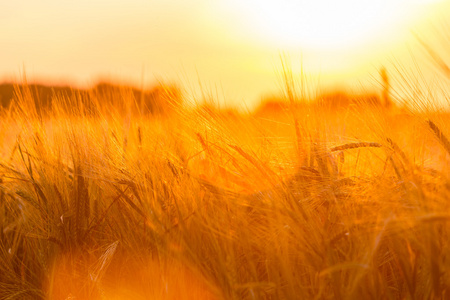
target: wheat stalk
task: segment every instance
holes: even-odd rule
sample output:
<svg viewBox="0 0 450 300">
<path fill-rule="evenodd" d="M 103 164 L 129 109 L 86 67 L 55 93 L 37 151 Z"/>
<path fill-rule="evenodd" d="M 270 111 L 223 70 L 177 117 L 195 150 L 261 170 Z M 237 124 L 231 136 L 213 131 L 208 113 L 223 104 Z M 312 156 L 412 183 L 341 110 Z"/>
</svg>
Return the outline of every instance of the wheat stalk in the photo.
<svg viewBox="0 0 450 300">
<path fill-rule="evenodd" d="M 437 137 L 439 141 L 446 151 L 450 154 L 450 143 L 446 136 L 445 136 L 439 128 L 433 121 L 429 120 L 427 122 L 429 126 L 433 131 Z"/>
<path fill-rule="evenodd" d="M 340 151 L 345 150 L 358 148 L 369 147 L 382 147 L 382 145 L 378 143 L 372 142 L 357 142 L 353 143 L 350 143 L 338 146 L 333 147 L 329 150 L 332 152 Z"/>
</svg>

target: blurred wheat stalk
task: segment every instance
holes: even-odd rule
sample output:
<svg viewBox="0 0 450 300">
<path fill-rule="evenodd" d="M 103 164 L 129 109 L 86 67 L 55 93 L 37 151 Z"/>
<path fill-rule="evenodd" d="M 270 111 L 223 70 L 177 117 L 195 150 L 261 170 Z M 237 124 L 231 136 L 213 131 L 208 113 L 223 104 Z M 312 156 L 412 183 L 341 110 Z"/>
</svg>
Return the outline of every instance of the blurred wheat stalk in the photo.
<svg viewBox="0 0 450 300">
<path fill-rule="evenodd" d="M 107 89 L 88 95 L 53 95 L 51 107 L 41 111 L 34 92 L 26 88 L 17 89 L 14 102 L 1 112 L 0 185 L 0 299 L 110 299 L 114 298 L 152 299 L 402 299 L 447 298 L 450 285 L 450 263 L 446 256 L 450 250 L 448 200 L 450 195 L 448 126 L 446 113 L 399 114 L 396 110 L 375 105 L 351 105 L 335 112 L 321 104 L 309 103 L 296 93 L 294 76 L 283 63 L 288 117 L 279 112 L 264 118 L 251 115 L 230 114 L 206 105 L 198 108 L 183 107 L 175 94 L 162 93 L 173 100 L 156 113 L 144 114 L 142 103 L 131 89 Z M 388 73 L 383 73 L 385 101 L 390 97 Z"/>
</svg>

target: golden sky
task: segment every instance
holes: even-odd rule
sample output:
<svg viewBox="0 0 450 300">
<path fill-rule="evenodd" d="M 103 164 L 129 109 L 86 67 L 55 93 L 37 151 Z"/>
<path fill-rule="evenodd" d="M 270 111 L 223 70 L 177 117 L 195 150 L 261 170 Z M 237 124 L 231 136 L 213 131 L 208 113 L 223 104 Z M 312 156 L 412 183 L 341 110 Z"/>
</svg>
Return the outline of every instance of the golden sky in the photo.
<svg viewBox="0 0 450 300">
<path fill-rule="evenodd" d="M 252 107 L 262 95 L 280 92 L 280 53 L 288 55 L 294 72 L 299 72 L 302 65 L 306 74 L 314 78 L 311 84 L 333 85 L 366 82 L 383 65 L 407 63 L 412 54 L 417 61 L 425 60 L 423 53 L 411 32 L 416 32 L 433 45 L 439 45 L 442 37 L 436 34 L 448 30 L 443 21 L 450 16 L 450 0 L 390 0 L 384 1 L 362 0 L 311 0 L 307 1 L 271 0 L 184 1 L 178 0 L 119 0 L 40 0 L 14 0 L 0 3 L 0 78 L 18 80 L 24 68 L 29 81 L 44 79 L 90 86 L 101 76 L 134 82 L 137 86 L 148 85 L 157 80 L 179 83 L 190 93 L 197 96 L 200 89 L 220 101 L 232 105 Z"/>
</svg>

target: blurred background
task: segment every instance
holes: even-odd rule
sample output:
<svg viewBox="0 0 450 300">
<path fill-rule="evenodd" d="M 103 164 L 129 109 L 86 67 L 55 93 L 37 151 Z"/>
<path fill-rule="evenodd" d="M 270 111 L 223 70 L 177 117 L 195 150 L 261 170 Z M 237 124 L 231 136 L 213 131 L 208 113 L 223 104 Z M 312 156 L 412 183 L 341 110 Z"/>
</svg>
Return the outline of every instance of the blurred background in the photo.
<svg viewBox="0 0 450 300">
<path fill-rule="evenodd" d="M 377 91 L 380 87 L 379 70 L 384 67 L 392 78 L 406 76 L 423 81 L 426 89 L 432 89 L 442 74 L 420 41 L 426 44 L 445 60 L 450 48 L 450 33 L 447 19 L 450 15 L 450 1 L 410 0 L 371 1 L 367 0 L 321 1 L 213 1 L 201 0 L 189 1 L 171 0 L 167 1 L 145 0 L 116 1 L 94 0 L 66 1 L 46 0 L 41 1 L 17 0 L 0 3 L 0 82 L 21 82 L 25 73 L 29 82 L 74 86 L 80 88 L 89 87 L 100 81 L 121 81 L 146 90 L 160 81 L 180 85 L 192 102 L 213 99 L 221 105 L 251 110 L 263 99 L 281 93 L 281 57 L 297 78 L 303 78 L 309 90 L 344 89 L 361 89 Z M 405 85 L 392 79 L 393 90 L 400 91 Z"/>
</svg>

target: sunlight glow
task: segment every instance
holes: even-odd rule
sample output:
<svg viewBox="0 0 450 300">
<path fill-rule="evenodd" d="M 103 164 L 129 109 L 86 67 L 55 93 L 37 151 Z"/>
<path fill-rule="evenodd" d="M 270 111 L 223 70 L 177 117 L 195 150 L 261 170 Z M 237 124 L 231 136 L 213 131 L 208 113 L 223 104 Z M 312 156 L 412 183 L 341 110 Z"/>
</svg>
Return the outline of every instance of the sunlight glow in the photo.
<svg viewBox="0 0 450 300">
<path fill-rule="evenodd" d="M 393 30 L 397 30 L 409 20 L 418 8 L 439 1 L 431 0 L 415 0 L 411 1 L 399 0 L 380 1 L 368 0 L 318 0 L 312 1 L 276 0 L 250 0 L 235 3 L 237 9 L 244 11 L 246 25 L 256 34 L 267 40 L 282 47 L 303 47 L 322 50 L 330 48 L 334 50 L 357 46 L 380 36 L 388 34 Z"/>
</svg>

